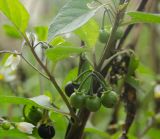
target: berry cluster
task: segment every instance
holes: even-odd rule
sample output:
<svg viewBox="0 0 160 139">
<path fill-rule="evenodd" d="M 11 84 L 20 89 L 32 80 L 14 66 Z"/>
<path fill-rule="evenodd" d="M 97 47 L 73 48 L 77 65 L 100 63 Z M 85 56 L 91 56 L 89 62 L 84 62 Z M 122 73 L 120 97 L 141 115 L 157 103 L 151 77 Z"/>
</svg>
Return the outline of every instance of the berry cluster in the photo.
<svg viewBox="0 0 160 139">
<path fill-rule="evenodd" d="M 98 96 L 86 94 L 87 93 L 76 91 L 75 88 L 76 90 L 76 86 L 74 86 L 70 81 L 70 84 L 68 84 L 67 83 L 66 88 L 70 88 L 69 87 L 71 88 L 67 90 L 65 88 L 65 93 L 67 94 L 71 94 L 70 99 L 70 103 L 74 108 L 79 109 L 84 108 L 84 107 L 88 109 L 89 111 L 94 112 L 98 111 L 100 109 L 101 105 L 101 103 L 104 107 L 109 108 L 110 108 L 114 107 L 118 100 L 118 96 L 114 91 L 110 91 L 110 90 L 102 92 L 102 95 L 100 99 Z M 72 84 L 73 86 L 70 85 Z"/>
</svg>

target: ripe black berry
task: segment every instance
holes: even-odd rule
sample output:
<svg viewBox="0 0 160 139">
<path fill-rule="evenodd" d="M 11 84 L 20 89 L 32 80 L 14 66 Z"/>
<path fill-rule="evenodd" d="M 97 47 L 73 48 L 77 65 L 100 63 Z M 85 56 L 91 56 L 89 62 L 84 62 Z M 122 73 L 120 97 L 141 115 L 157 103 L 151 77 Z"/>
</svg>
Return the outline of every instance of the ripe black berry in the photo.
<svg viewBox="0 0 160 139">
<path fill-rule="evenodd" d="M 70 97 L 75 91 L 75 89 L 78 89 L 79 85 L 79 84 L 74 83 L 70 81 L 70 83 L 69 81 L 65 87 L 65 92 L 68 97 Z"/>
<path fill-rule="evenodd" d="M 38 131 L 39 136 L 44 139 L 52 139 L 50 138 L 54 137 L 55 133 L 55 130 L 53 126 L 43 124 L 39 126 Z"/>
</svg>

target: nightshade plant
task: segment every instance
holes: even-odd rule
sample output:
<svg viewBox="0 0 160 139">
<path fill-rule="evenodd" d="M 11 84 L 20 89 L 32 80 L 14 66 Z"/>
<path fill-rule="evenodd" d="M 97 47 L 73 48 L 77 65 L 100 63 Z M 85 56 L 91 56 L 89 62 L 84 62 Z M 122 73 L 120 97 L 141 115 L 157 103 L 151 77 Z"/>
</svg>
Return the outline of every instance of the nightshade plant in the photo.
<svg viewBox="0 0 160 139">
<path fill-rule="evenodd" d="M 151 138 L 158 139 L 160 136 L 159 129 L 160 95 L 159 74 L 160 68 L 159 64 L 158 41 L 159 33 L 160 15 L 158 14 L 160 1 L 154 1 L 145 0 L 137 1 L 138 8 L 133 11 L 129 11 L 135 0 L 68 0 L 59 11 L 49 26 L 47 27 L 40 26 L 34 27 L 28 25 L 31 17 L 23 4 L 18 0 L 0 0 L 0 10 L 1 14 L 7 17 L 11 24 L 2 26 L 10 38 L 22 40 L 22 44 L 18 50 L 13 51 L 5 49 L 0 51 L 0 104 L 9 111 L 9 114 L 0 114 L 0 138 L 32 138 L 79 139 L 120 139 Z M 143 42 L 147 38 L 141 38 L 142 27 L 145 23 L 152 28 L 152 32 L 150 36 L 152 49 L 152 64 L 155 66 L 150 73 L 150 68 L 145 67 L 142 63 L 149 59 L 138 57 L 141 53 L 137 51 L 138 39 Z M 75 44 L 74 40 L 67 39 L 67 34 L 70 38 L 77 35 L 80 43 Z M 68 61 L 73 64 L 62 71 L 65 61 L 68 65 Z M 62 79 L 58 79 L 57 72 L 62 75 Z M 32 88 L 37 81 L 41 82 L 34 88 Z M 149 74 L 150 81 L 144 74 Z M 18 111 L 18 114 L 13 112 L 14 109 Z M 29 76 L 34 76 L 29 81 Z M 143 52 L 145 48 L 139 48 Z M 36 74 L 41 75 L 38 79 Z M 67 75 L 65 79 L 63 72 Z M 132 36 L 128 35 L 133 31 Z M 150 108 L 146 110 L 146 105 Z M 148 34 L 151 32 L 148 28 Z M 27 90 L 27 86 L 31 88 Z M 2 93 L 5 91 L 10 93 Z"/>
</svg>

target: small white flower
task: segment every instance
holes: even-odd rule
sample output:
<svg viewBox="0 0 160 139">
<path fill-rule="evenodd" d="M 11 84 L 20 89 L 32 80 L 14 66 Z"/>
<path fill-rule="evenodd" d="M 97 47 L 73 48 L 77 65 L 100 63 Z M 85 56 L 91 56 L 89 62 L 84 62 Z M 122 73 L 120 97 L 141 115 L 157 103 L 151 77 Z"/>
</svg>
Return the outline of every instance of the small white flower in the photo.
<svg viewBox="0 0 160 139">
<path fill-rule="evenodd" d="M 19 124 L 18 122 L 16 126 L 18 130 L 24 133 L 31 134 L 32 134 L 33 129 L 35 126 L 33 124 L 25 122 L 20 122 Z"/>
<path fill-rule="evenodd" d="M 160 98 L 160 84 L 157 84 L 154 89 L 154 97 L 156 98 Z"/>
<path fill-rule="evenodd" d="M 4 66 L 7 67 L 11 67 L 12 70 L 15 70 L 20 62 L 21 58 L 19 55 L 17 55 L 11 54 L 6 61 Z"/>
<path fill-rule="evenodd" d="M 6 68 L 4 67 L 0 69 L 0 80 L 3 80 L 7 82 L 10 82 L 16 79 L 15 70 L 13 70 L 9 67 Z"/>
</svg>

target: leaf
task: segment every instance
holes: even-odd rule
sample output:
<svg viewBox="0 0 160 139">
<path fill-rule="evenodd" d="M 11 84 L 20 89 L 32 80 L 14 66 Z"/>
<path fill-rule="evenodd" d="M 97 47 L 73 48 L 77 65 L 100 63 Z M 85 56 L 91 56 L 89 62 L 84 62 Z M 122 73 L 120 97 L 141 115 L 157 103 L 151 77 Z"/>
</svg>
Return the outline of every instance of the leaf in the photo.
<svg viewBox="0 0 160 139">
<path fill-rule="evenodd" d="M 128 73 L 126 74 L 130 75 L 133 75 L 136 69 L 138 68 L 139 64 L 139 59 L 135 56 L 134 55 L 130 57 L 129 68 L 128 69 Z"/>
<path fill-rule="evenodd" d="M 52 112 L 51 114 L 50 112 L 50 117 L 53 122 L 54 120 L 54 125 L 56 133 L 56 137 L 54 138 L 63 139 L 65 138 L 65 132 L 67 128 L 68 123 L 68 119 L 65 119 L 67 118 L 63 116 L 54 112 Z"/>
<path fill-rule="evenodd" d="M 29 138 L 27 134 L 21 132 L 16 129 L 7 130 L 7 131 L 0 129 L 0 138 L 8 138 L 6 137 L 14 138 L 15 137 L 17 139 L 23 139 L 21 138 L 25 139 L 28 139 Z"/>
<path fill-rule="evenodd" d="M 99 33 L 99 27 L 96 21 L 95 20 L 91 20 L 89 21 L 84 25 L 78 29 L 76 31 L 75 29 L 75 34 L 79 36 L 82 41 L 83 39 L 84 43 L 85 41 L 88 47 L 92 47 L 96 45 L 94 44 L 96 44 Z"/>
<path fill-rule="evenodd" d="M 130 12 L 126 13 L 131 17 L 131 23 L 130 21 L 131 24 L 136 23 L 158 23 L 156 24 L 160 23 L 160 14 L 147 13 L 143 12 Z"/>
<path fill-rule="evenodd" d="M 64 87 L 67 83 L 67 82 L 75 80 L 78 74 L 78 68 L 76 66 L 75 68 L 69 71 L 67 75 L 64 79 L 63 81 L 63 85 Z"/>
<path fill-rule="evenodd" d="M 35 97 L 29 99 L 35 102 L 37 104 L 44 107 L 48 108 L 52 107 L 50 99 L 51 98 L 45 95 L 42 95 Z"/>
<path fill-rule="evenodd" d="M 51 104 L 50 103 L 49 97 L 48 97 L 44 95 L 38 96 L 39 97 L 34 97 L 30 99 L 20 97 L 10 96 L 2 96 L 1 94 L 0 99 L 1 100 L 0 103 L 1 103 L 5 104 L 3 103 L 17 104 L 30 105 L 35 106 L 41 108 L 48 109 L 52 109 L 53 111 L 53 108 Z"/>
<path fill-rule="evenodd" d="M 40 41 L 45 41 L 47 38 L 48 31 L 48 27 L 44 26 L 37 26 L 35 27 L 34 28 L 36 34 L 37 34 L 39 42 Z"/>
<path fill-rule="evenodd" d="M 48 58 L 49 59 L 53 61 L 53 62 L 57 62 L 58 61 L 66 58 L 70 56 L 72 56 L 76 54 L 79 54 L 86 51 L 88 49 L 78 47 L 68 46 L 58 45 L 57 47 L 51 48 L 46 50 L 46 55 Z"/>
<path fill-rule="evenodd" d="M 107 133 L 102 131 L 95 128 L 85 128 L 85 132 L 99 135 L 99 136 L 107 138 L 111 138 L 110 137 Z"/>
<path fill-rule="evenodd" d="M 24 7 L 19 1 L 20 0 L 0 0 L 0 11 L 2 11 L 2 12 L 14 25 L 20 32 L 24 33 L 28 25 L 29 18 L 29 14 L 28 13 Z"/>
<path fill-rule="evenodd" d="M 58 36 L 54 38 L 50 43 L 50 44 L 54 46 L 58 45 L 63 44 L 66 42 L 64 38 L 62 36 Z"/>
<path fill-rule="evenodd" d="M 6 24 L 6 25 L 3 26 L 3 28 L 6 34 L 10 37 L 18 39 L 22 37 L 20 36 L 19 32 L 14 28 L 16 27 L 11 26 Z"/>
<path fill-rule="evenodd" d="M 140 84 L 139 79 L 138 81 L 135 77 L 131 76 L 127 76 L 126 81 L 126 82 L 136 89 L 137 91 L 144 92 L 141 87 Z"/>
<path fill-rule="evenodd" d="M 95 9 L 89 9 L 87 6 L 88 3 L 92 1 L 90 0 L 69 0 L 59 12 L 52 22 L 49 28 L 48 40 L 51 41 L 55 36 L 70 32 L 80 27 L 85 24 L 88 20 L 94 16 L 96 12 L 99 8 L 99 7 Z"/>
</svg>

